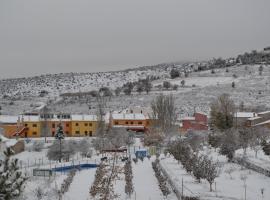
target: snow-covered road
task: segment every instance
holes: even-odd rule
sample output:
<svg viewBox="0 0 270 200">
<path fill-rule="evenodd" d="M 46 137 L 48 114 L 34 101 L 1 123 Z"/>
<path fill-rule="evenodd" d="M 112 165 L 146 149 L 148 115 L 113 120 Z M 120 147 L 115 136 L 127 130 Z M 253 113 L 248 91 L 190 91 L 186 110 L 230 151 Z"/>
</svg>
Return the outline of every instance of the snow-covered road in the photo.
<svg viewBox="0 0 270 200">
<path fill-rule="evenodd" d="M 165 199 L 159 187 L 158 182 L 155 176 L 153 171 L 151 162 L 154 160 L 150 159 L 144 159 L 144 161 L 138 160 L 137 164 L 133 163 L 132 163 L 134 178 L 133 177 L 134 185 L 134 190 L 136 193 L 136 199 L 143 200 L 160 200 Z M 176 199 L 176 197 L 174 194 L 170 194 L 167 199 Z"/>
<path fill-rule="evenodd" d="M 75 199 L 81 200 L 85 200 L 89 199 L 89 191 L 92 184 L 94 180 L 95 174 L 96 169 L 86 169 L 88 170 L 77 171 L 77 172 L 72 183 L 71 184 L 68 192 L 64 194 L 63 199 L 64 200 L 77 200 Z"/>
</svg>

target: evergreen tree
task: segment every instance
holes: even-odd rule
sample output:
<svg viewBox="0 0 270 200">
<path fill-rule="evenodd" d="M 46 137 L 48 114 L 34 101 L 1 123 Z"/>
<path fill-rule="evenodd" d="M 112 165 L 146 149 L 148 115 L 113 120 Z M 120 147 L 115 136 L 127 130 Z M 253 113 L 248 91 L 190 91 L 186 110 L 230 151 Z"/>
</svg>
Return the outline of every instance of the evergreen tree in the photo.
<svg viewBox="0 0 270 200">
<path fill-rule="evenodd" d="M 172 69 L 170 73 L 171 79 L 173 79 L 181 76 L 180 75 L 180 74 L 178 70 L 176 69 Z"/>
<path fill-rule="evenodd" d="M 62 158 L 62 139 L 64 139 L 64 135 L 63 128 L 61 124 L 60 122 L 57 128 L 57 132 L 55 136 L 56 139 L 59 140 L 60 145 L 59 146 L 59 152 L 60 150 L 59 158 L 59 162 L 61 162 Z"/>
<path fill-rule="evenodd" d="M 23 185 L 27 179 L 27 178 L 22 175 L 22 172 L 19 171 L 18 163 L 18 159 L 13 159 L 11 160 L 10 158 L 13 153 L 11 149 L 9 148 L 4 152 L 5 158 L 5 159 L 2 164 L 1 162 L 0 165 L 0 200 L 10 200 L 15 198 L 19 196 L 20 195 L 23 188 Z"/>
</svg>

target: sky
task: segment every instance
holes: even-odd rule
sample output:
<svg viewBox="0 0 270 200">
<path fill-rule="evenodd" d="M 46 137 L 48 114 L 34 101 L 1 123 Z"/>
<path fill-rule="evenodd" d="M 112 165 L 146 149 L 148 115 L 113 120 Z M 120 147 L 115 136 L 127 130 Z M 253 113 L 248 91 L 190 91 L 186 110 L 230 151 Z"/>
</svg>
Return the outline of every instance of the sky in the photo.
<svg viewBox="0 0 270 200">
<path fill-rule="evenodd" d="M 259 50 L 270 45 L 270 0 L 132 0 L 22 0 L 0 0 L 0 78 L 31 76 L 50 73 L 71 72 L 86 72 L 109 71 L 168 62 L 202 60 L 206 60 L 215 57 L 231 57 L 254 49 Z"/>
</svg>

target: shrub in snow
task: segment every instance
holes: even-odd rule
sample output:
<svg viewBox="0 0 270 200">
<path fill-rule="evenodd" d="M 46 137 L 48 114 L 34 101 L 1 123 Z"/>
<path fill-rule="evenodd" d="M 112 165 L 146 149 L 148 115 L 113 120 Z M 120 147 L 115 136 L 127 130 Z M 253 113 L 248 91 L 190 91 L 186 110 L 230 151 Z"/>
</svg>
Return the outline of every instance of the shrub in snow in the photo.
<svg viewBox="0 0 270 200">
<path fill-rule="evenodd" d="M 42 141 L 34 141 L 32 146 L 32 150 L 38 152 L 40 152 L 44 147 L 44 142 Z"/>
<path fill-rule="evenodd" d="M 170 73 L 171 79 L 172 79 L 176 78 L 180 76 L 180 72 L 176 69 L 172 69 Z"/>
<path fill-rule="evenodd" d="M 133 177 L 132 172 L 132 168 L 131 161 L 129 160 L 125 163 L 124 170 L 126 184 L 125 187 L 125 193 L 130 197 L 133 192 L 133 185 L 132 181 Z"/>
<path fill-rule="evenodd" d="M 49 160 L 59 160 L 61 156 L 61 158 L 68 161 L 69 160 L 71 156 L 75 154 L 77 149 L 77 145 L 76 141 L 62 141 L 62 148 L 60 153 L 60 142 L 57 140 L 55 140 L 53 144 L 49 147 L 49 149 L 47 153 L 47 156 Z M 60 155 L 61 154 L 63 155 Z"/>
<path fill-rule="evenodd" d="M 163 174 L 162 173 L 160 169 L 159 160 L 157 159 L 153 162 L 152 163 L 152 167 L 155 173 L 155 175 L 159 183 L 159 186 L 163 194 L 163 195 L 167 197 L 170 193 L 170 191 L 167 185 L 167 181 Z"/>
<path fill-rule="evenodd" d="M 83 157 L 91 157 L 92 155 L 91 145 L 90 144 L 87 139 L 84 139 L 80 141 L 77 145 L 77 149 L 81 154 Z"/>
<path fill-rule="evenodd" d="M 10 156 L 14 153 L 12 151 L 9 147 L 4 153 L 5 155 L 5 159 L 3 163 L 0 163 L 0 200 L 11 200 L 19 196 L 20 196 L 23 186 L 23 185 L 27 179 L 26 177 L 21 174 L 23 173 L 19 171 L 18 163 L 18 159 L 10 160 Z"/>
<path fill-rule="evenodd" d="M 93 197 L 95 197 L 98 193 L 105 183 L 104 184 L 104 180 L 103 178 L 106 173 L 105 165 L 103 164 L 102 164 L 97 168 L 94 181 L 90 189 L 90 195 Z"/>
<path fill-rule="evenodd" d="M 270 143 L 268 143 L 264 140 L 262 143 L 262 148 L 265 154 L 266 155 L 270 155 Z"/>
<path fill-rule="evenodd" d="M 230 130 L 225 131 L 222 136 L 220 149 L 219 152 L 223 155 L 227 157 L 229 162 L 231 162 L 233 160 L 235 152 L 239 147 L 239 135 L 238 130 L 232 129 L 228 129 Z"/>
<path fill-rule="evenodd" d="M 76 170 L 73 170 L 69 172 L 67 177 L 63 182 L 62 184 L 59 192 L 61 195 L 67 192 L 71 184 L 76 173 Z"/>
</svg>

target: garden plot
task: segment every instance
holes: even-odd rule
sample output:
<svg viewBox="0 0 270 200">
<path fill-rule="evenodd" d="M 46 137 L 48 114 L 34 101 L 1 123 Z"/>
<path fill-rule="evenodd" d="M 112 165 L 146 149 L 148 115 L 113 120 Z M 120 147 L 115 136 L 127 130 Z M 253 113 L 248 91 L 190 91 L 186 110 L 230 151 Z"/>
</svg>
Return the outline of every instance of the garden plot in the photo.
<svg viewBox="0 0 270 200">
<path fill-rule="evenodd" d="M 189 174 L 183 169 L 182 165 L 177 162 L 174 158 L 170 157 L 166 157 L 162 158 L 161 163 L 162 167 L 166 170 L 175 184 L 180 188 L 182 188 L 182 179 L 183 177 L 184 189 L 184 195 L 189 196 L 198 196 L 204 200 L 218 200 L 225 199 L 240 200 L 244 199 L 245 191 L 244 186 L 246 182 L 246 194 L 247 200 L 261 199 L 262 197 L 261 190 L 264 189 L 264 199 L 270 199 L 270 191 L 269 187 L 270 183 L 270 178 L 250 170 L 244 169 L 240 166 L 236 164 L 226 162 L 224 156 L 218 156 L 218 160 L 223 163 L 222 165 L 219 177 L 215 179 L 214 192 L 209 192 L 209 184 L 204 180 L 200 183 L 196 182 L 194 177 Z"/>
</svg>

